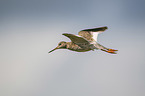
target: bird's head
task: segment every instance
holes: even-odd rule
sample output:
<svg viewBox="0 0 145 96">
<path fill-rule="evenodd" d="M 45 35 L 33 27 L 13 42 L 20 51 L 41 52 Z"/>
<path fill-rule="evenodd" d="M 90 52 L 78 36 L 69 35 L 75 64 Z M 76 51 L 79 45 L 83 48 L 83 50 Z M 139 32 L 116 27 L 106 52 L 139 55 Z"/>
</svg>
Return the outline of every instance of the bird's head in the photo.
<svg viewBox="0 0 145 96">
<path fill-rule="evenodd" d="M 62 42 L 58 43 L 58 46 L 52 50 L 47 53 L 50 53 L 56 50 L 57 49 L 65 49 L 66 47 L 66 42 L 64 41 L 60 41 Z"/>
</svg>

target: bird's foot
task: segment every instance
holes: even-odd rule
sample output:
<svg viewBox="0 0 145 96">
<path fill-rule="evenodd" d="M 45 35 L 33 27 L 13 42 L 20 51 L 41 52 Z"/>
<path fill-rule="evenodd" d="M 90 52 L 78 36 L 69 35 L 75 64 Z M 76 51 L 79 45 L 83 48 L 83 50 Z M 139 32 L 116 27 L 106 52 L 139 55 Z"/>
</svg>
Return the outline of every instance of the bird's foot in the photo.
<svg viewBox="0 0 145 96">
<path fill-rule="evenodd" d="M 117 51 L 119 50 L 112 49 L 108 49 L 108 51 Z"/>
</svg>

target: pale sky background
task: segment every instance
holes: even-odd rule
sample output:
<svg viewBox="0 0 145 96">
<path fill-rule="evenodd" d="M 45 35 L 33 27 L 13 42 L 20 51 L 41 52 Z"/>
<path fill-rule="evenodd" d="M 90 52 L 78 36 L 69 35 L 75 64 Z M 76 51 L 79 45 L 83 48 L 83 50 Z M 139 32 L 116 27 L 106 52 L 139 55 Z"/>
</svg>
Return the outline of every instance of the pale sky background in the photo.
<svg viewBox="0 0 145 96">
<path fill-rule="evenodd" d="M 145 96 L 145 0 L 0 0 L 0 96 Z M 50 54 L 47 52 L 54 48 L 55 48 L 60 41 L 70 41 L 69 39 L 63 36 L 62 33 L 71 33 L 76 34 L 82 29 L 99 27 L 101 26 L 108 26 L 108 30 L 99 35 L 98 42 L 107 47 L 117 49 L 119 50 L 117 55 L 110 54 L 97 50 L 83 53 L 79 53 L 67 50 L 57 50 Z"/>
</svg>

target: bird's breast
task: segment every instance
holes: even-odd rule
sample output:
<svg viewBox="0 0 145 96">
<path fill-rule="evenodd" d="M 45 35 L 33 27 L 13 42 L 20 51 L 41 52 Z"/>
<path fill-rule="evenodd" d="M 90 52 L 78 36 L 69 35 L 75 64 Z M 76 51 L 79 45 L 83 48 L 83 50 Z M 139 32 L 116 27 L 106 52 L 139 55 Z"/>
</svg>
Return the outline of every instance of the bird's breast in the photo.
<svg viewBox="0 0 145 96">
<path fill-rule="evenodd" d="M 67 44 L 67 49 L 74 51 L 80 52 L 84 52 L 92 50 L 88 47 L 85 47 L 83 48 L 71 42 Z"/>
</svg>

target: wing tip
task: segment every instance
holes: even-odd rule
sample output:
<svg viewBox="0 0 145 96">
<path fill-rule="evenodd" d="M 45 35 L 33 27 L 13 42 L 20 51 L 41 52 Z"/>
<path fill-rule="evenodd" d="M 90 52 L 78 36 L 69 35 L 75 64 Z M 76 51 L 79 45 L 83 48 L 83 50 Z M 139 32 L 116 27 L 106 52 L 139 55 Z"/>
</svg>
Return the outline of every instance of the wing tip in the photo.
<svg viewBox="0 0 145 96">
<path fill-rule="evenodd" d="M 68 33 L 64 33 L 61 35 L 65 35 L 63 36 L 68 35 Z"/>
<path fill-rule="evenodd" d="M 108 29 L 108 28 L 109 27 L 105 26 L 101 28 Z"/>
<path fill-rule="evenodd" d="M 104 31 L 109 28 L 106 26 L 102 26 L 104 27 L 100 27 L 91 29 L 85 29 L 81 31 L 91 31 L 95 32 L 100 31 Z"/>
</svg>

